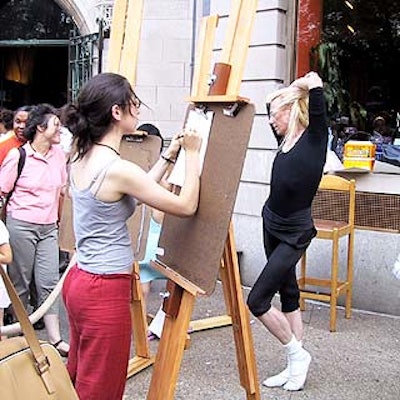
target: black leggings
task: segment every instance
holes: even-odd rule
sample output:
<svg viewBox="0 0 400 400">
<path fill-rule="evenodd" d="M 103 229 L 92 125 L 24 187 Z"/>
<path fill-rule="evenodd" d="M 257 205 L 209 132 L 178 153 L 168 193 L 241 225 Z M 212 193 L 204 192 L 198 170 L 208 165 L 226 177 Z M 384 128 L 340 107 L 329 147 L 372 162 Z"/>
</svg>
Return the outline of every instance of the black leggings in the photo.
<svg viewBox="0 0 400 400">
<path fill-rule="evenodd" d="M 267 263 L 254 285 L 248 296 L 247 303 L 250 310 L 256 318 L 266 313 L 271 307 L 271 301 L 275 294 L 279 291 L 282 307 L 282 312 L 288 313 L 299 309 L 299 301 L 300 295 L 296 277 L 296 265 L 306 248 L 299 249 L 284 242 L 272 235 L 264 229 L 264 246 L 267 259 Z"/>
</svg>

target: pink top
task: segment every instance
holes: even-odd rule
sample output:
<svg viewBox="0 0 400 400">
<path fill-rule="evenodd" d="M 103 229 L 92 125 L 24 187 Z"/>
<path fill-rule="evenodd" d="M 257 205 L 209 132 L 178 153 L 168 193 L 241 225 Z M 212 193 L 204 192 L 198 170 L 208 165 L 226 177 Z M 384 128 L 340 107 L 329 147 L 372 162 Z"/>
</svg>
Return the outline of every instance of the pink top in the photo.
<svg viewBox="0 0 400 400">
<path fill-rule="evenodd" d="M 52 145 L 45 157 L 34 151 L 29 143 L 23 146 L 26 151 L 26 159 L 23 169 L 7 207 L 7 214 L 11 214 L 12 218 L 32 223 L 43 224 L 49 224 L 57 222 L 58 216 L 59 199 L 61 190 L 66 184 L 67 174 L 65 156 L 62 150 L 57 146 Z M 0 192 L 7 193 L 12 190 L 17 174 L 17 168 L 19 157 L 19 152 L 13 149 L 9 152 L 2 165 L 0 171 Z"/>
</svg>

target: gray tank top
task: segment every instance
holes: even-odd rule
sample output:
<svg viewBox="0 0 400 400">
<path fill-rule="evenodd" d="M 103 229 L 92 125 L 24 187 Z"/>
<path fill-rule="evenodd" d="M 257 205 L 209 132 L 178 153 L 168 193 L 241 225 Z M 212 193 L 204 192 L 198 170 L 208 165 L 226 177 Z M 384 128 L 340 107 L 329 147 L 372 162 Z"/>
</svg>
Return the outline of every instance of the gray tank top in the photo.
<svg viewBox="0 0 400 400">
<path fill-rule="evenodd" d="M 71 188 L 73 203 L 73 223 L 76 243 L 78 267 L 91 273 L 98 274 L 111 274 L 131 271 L 134 259 L 130 236 L 126 222 L 133 213 L 136 206 L 136 201 L 133 197 L 126 195 L 116 202 L 105 202 L 95 198 L 109 168 L 117 159 L 105 166 L 93 179 L 87 189 L 79 190 L 75 187 L 71 174 Z M 93 194 L 91 189 L 97 181 L 97 188 Z"/>
</svg>

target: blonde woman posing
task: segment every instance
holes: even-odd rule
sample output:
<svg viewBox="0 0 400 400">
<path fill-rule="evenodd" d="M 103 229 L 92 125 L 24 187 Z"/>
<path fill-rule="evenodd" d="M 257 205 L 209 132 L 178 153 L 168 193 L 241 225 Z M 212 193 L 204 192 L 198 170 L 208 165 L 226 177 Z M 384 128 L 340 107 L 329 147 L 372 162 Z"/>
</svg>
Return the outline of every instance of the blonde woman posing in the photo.
<svg viewBox="0 0 400 400">
<path fill-rule="evenodd" d="M 280 373 L 266 380 L 262 383 L 268 387 L 283 386 L 284 390 L 297 391 L 304 387 L 312 356 L 302 346 L 303 326 L 299 306 L 299 290 L 296 278 L 295 266 L 316 233 L 311 215 L 311 204 L 318 187 L 323 171 L 326 155 L 328 135 L 321 79 L 315 72 L 311 72 L 296 80 L 288 87 L 279 90 L 269 95 L 267 101 L 267 109 L 269 122 L 280 143 L 279 149 L 273 164 L 270 195 L 263 207 L 263 224 L 264 246 L 267 259 L 267 263 L 250 292 L 247 302 L 251 311 L 280 342 L 286 350 L 287 358 L 287 367 Z M 271 305 L 272 299 L 276 293 L 280 293 L 281 311 Z"/>
</svg>

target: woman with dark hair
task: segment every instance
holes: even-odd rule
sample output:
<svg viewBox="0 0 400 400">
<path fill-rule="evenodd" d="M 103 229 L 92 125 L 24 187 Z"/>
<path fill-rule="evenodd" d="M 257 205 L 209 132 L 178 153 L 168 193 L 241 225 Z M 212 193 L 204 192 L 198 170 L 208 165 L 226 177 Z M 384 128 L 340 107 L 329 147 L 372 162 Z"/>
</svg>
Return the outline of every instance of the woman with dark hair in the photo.
<svg viewBox="0 0 400 400">
<path fill-rule="evenodd" d="M 1 137 L 13 128 L 13 121 L 14 115 L 13 111 L 6 109 L 1 109 L 0 112 L 0 137 Z"/>
<path fill-rule="evenodd" d="M 0 141 L 0 166 L 1 166 L 8 153 L 12 148 L 16 148 L 21 146 L 26 143 L 26 139 L 24 136 L 24 132 L 29 113 L 33 106 L 23 106 L 16 109 L 13 115 L 12 128 L 5 134 L 3 136 Z"/>
<path fill-rule="evenodd" d="M 42 304 L 54 288 L 59 280 L 58 239 L 58 211 L 59 201 L 66 184 L 67 174 L 64 154 L 58 145 L 60 141 L 60 122 L 55 110 L 51 105 L 41 104 L 31 108 L 24 132 L 27 143 L 21 146 L 26 155 L 24 164 L 20 175 L 17 180 L 17 168 L 21 153 L 17 148 L 10 150 L 2 165 L 0 172 L 0 189 L 3 195 L 12 192 L 7 208 L 7 217 L 6 222 L 10 235 L 10 243 L 13 250 L 14 258 L 9 267 L 9 274 L 25 307 L 29 305 L 30 284 L 33 276 L 38 296 L 38 305 Z M 54 344 L 61 355 L 68 356 L 69 345 L 61 339 L 59 323 L 59 302 L 56 300 L 44 317 L 44 321 L 50 343 Z"/>
<path fill-rule="evenodd" d="M 104 73 L 95 76 L 85 84 L 80 93 L 76 105 L 70 105 L 65 113 L 67 119 L 63 122 L 73 134 L 76 153 L 72 157 L 70 176 L 77 258 L 77 262 L 67 275 L 63 289 L 63 295 L 70 323 L 70 350 L 67 367 L 80 398 L 87 400 L 122 400 L 125 386 L 131 339 L 131 320 L 130 311 L 133 257 L 130 238 L 126 222 L 133 212 L 138 201 L 165 212 L 183 217 L 191 216 L 197 210 L 199 191 L 199 152 L 201 140 L 197 132 L 185 132 L 175 135 L 170 145 L 148 173 L 135 164 L 120 158 L 120 143 L 123 136 L 135 132 L 141 103 L 126 78 L 114 73 Z M 180 145 L 186 149 L 186 179 L 178 197 L 158 184 L 170 164 L 174 164 Z"/>
<path fill-rule="evenodd" d="M 261 272 L 250 293 L 247 302 L 250 310 L 280 342 L 286 351 L 287 366 L 282 372 L 265 380 L 263 384 L 268 387 L 283 386 L 284 390 L 297 391 L 304 387 L 311 358 L 310 354 L 302 347 L 303 325 L 299 307 L 299 289 L 296 277 L 296 265 L 316 233 L 311 214 L 311 204 L 321 179 L 326 158 L 328 134 L 322 81 L 316 72 L 311 72 L 294 81 L 291 85 L 270 94 L 267 99 L 267 112 L 270 125 L 279 139 L 279 148 L 272 167 L 270 196 L 264 205 L 262 213 L 263 221 L 264 246 L 267 259 L 267 264 Z M 280 292 L 281 311 L 271 305 L 272 298 Z"/>
</svg>

